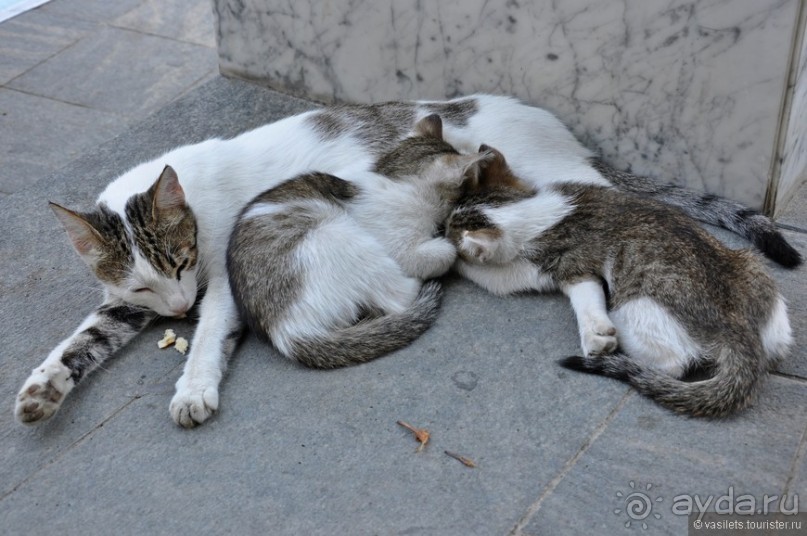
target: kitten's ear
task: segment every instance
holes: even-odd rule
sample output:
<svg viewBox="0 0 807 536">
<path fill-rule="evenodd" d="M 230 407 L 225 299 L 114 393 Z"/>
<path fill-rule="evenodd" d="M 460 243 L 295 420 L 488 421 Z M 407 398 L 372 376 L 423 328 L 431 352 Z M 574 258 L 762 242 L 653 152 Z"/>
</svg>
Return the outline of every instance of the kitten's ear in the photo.
<svg viewBox="0 0 807 536">
<path fill-rule="evenodd" d="M 479 148 L 480 153 L 488 154 L 488 158 L 481 164 L 482 170 L 479 177 L 479 188 L 484 190 L 500 187 L 507 187 L 528 192 L 533 191 L 532 187 L 514 175 L 506 161 L 504 156 L 500 151 L 485 144 L 481 144 Z"/>
<path fill-rule="evenodd" d="M 480 152 L 474 154 L 462 155 L 458 157 L 457 162 L 461 167 L 461 176 L 463 179 L 463 187 L 474 190 L 479 188 L 480 175 L 483 173 L 488 161 L 494 156 L 489 152 Z"/>
<path fill-rule="evenodd" d="M 152 215 L 156 220 L 159 213 L 168 210 L 186 207 L 186 201 L 184 191 L 181 186 L 177 175 L 172 166 L 166 165 L 163 171 L 153 187 L 154 191 L 153 196 Z"/>
<path fill-rule="evenodd" d="M 498 166 L 504 169 L 509 169 L 503 154 L 496 149 L 491 147 L 486 144 L 481 144 L 478 150 L 478 153 L 487 155 L 487 157 L 482 164 L 482 167 L 487 168 L 493 166 Z"/>
<path fill-rule="evenodd" d="M 419 136 L 437 138 L 435 139 L 443 140 L 442 127 L 442 120 L 438 114 L 432 114 L 423 118 L 415 124 L 414 130 L 415 134 Z"/>
<path fill-rule="evenodd" d="M 104 241 L 101 235 L 86 219 L 76 212 L 65 208 L 55 203 L 51 202 L 48 204 L 65 229 L 71 241 L 74 248 L 81 257 L 92 267 L 99 256 Z"/>
<path fill-rule="evenodd" d="M 479 148 L 479 154 L 488 154 L 488 157 L 480 166 L 482 170 L 479 176 L 478 188 L 484 190 L 490 189 L 501 183 L 503 177 L 509 174 L 509 168 L 501 152 L 483 143 Z"/>
</svg>

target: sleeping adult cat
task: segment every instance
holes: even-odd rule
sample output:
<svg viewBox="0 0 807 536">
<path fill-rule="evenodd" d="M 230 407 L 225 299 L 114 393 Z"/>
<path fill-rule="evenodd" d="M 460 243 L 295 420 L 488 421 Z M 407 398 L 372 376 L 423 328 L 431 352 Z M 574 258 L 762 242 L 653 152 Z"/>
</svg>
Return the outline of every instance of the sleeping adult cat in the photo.
<svg viewBox="0 0 807 536">
<path fill-rule="evenodd" d="M 443 119 L 444 139 L 464 152 L 475 152 L 481 143 L 489 143 L 507 154 L 513 171 L 535 185 L 571 182 L 611 186 L 679 206 L 691 217 L 722 226 L 747 237 L 771 258 L 786 266 L 797 266 L 802 260 L 767 218 L 734 202 L 670 185 L 656 186 L 651 180 L 612 170 L 582 146 L 562 123 L 550 113 L 506 97 L 479 95 L 442 102 L 396 102 L 373 105 L 339 106 L 303 113 L 256 129 L 229 140 L 213 139 L 176 149 L 132 169 L 112 181 L 100 195 L 94 212 L 78 213 L 52 204 L 74 247 L 105 287 L 105 300 L 34 370 L 17 395 L 15 413 L 22 423 L 38 423 L 52 416 L 72 389 L 95 368 L 137 334 L 155 315 L 182 316 L 195 302 L 198 287 L 206 286 L 205 296 L 199 308 L 200 316 L 187 361 L 170 405 L 171 417 L 186 428 L 206 421 L 219 406 L 218 386 L 242 328 L 228 283 L 225 251 L 235 218 L 246 203 L 261 192 L 303 172 L 316 171 L 337 174 L 345 167 L 371 169 L 377 157 L 406 135 L 418 119 L 437 112 Z"/>
</svg>

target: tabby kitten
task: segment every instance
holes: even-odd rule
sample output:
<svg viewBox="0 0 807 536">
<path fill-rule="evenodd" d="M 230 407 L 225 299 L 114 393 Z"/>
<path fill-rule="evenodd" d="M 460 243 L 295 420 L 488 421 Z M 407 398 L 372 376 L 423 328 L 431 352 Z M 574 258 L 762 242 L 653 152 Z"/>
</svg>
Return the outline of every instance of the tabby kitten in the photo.
<svg viewBox="0 0 807 536">
<path fill-rule="evenodd" d="M 406 346 L 434 322 L 439 307 L 440 285 L 433 280 L 421 286 L 421 280 L 440 276 L 452 266 L 457 252 L 445 238 L 435 236 L 438 227 L 448 215 L 465 182 L 475 180 L 476 164 L 488 154 L 462 156 L 442 139 L 442 122 L 436 114 L 418 121 L 413 134 L 380 158 L 374 172 L 355 170 L 346 174 L 350 182 L 328 174 L 315 172 L 299 175 L 257 196 L 244 209 L 235 224 L 227 252 L 230 285 L 243 320 L 262 338 L 269 339 L 282 354 L 311 367 L 330 368 L 364 362 Z"/>
<path fill-rule="evenodd" d="M 612 376 L 629 382 L 643 394 L 676 411 L 698 416 L 722 417 L 747 406 L 772 363 L 786 354 L 792 338 L 784 299 L 754 253 L 727 248 L 675 208 L 607 188 L 572 183 L 538 188 L 528 185 L 512 172 L 499 152 L 482 172 L 478 188 L 463 199 L 447 220 L 447 236 L 458 246 L 460 272 L 496 293 L 559 288 L 570 300 L 577 318 L 584 357 L 570 357 L 561 363 L 568 368 Z M 712 378 L 688 383 L 680 380 L 694 365 L 712 370 Z"/>
</svg>

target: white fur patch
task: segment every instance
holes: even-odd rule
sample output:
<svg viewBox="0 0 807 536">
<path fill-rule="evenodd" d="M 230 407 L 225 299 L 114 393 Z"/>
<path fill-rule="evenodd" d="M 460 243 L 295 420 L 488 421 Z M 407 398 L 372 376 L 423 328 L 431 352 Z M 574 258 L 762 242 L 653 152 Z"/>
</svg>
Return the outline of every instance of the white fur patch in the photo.
<svg viewBox="0 0 807 536">
<path fill-rule="evenodd" d="M 362 305 L 373 306 L 387 313 L 398 313 L 410 306 L 416 297 L 421 283 L 404 275 L 400 268 L 384 250 L 380 243 L 362 229 L 346 214 L 334 215 L 310 232 L 296 250 L 296 263 L 303 279 L 301 283 L 302 293 L 294 302 L 283 318 L 272 327 L 270 335 L 272 341 L 281 353 L 289 355 L 293 341 L 324 336 L 336 328 L 347 327 L 352 324 Z"/>
<path fill-rule="evenodd" d="M 519 260 L 503 265 L 488 265 L 472 264 L 458 259 L 455 267 L 458 273 L 494 294 L 501 295 L 506 295 L 524 291 L 534 290 L 541 292 L 553 290 L 557 288 L 552 278 L 542 272 L 531 262 L 524 260 Z"/>
<path fill-rule="evenodd" d="M 240 219 L 243 221 L 258 217 L 271 216 L 284 212 L 287 208 L 283 203 L 268 203 L 257 203 L 251 206 L 243 215 Z"/>
<path fill-rule="evenodd" d="M 682 325 L 661 306 L 649 297 L 642 297 L 630 301 L 612 312 L 610 316 L 617 329 L 621 346 L 626 353 L 645 366 L 665 372 L 675 377 L 680 377 L 686 370 L 688 366 L 702 355 L 703 349 L 689 335 Z"/>
<path fill-rule="evenodd" d="M 499 229 L 503 231 L 507 241 L 520 250 L 524 248 L 528 242 L 556 224 L 573 211 L 574 207 L 565 196 L 553 191 L 541 191 L 535 196 L 499 207 L 485 209 L 485 214 Z"/>
<path fill-rule="evenodd" d="M 486 144 L 497 149 L 503 153 L 514 173 L 532 185 L 543 186 L 553 183 L 572 182 L 609 186 L 608 182 L 589 164 L 588 160 L 593 154 L 576 140 L 567 127 L 549 111 L 529 106 L 511 97 L 479 94 L 455 99 L 461 101 L 474 98 L 479 108 L 469 119 L 467 125 L 460 126 L 448 121 L 443 122 L 444 139 L 462 152 L 478 152 L 479 145 Z M 422 107 L 418 109 L 417 120 L 431 113 L 428 108 Z"/>
<path fill-rule="evenodd" d="M 776 359 L 785 357 L 792 342 L 792 332 L 788 317 L 786 303 L 783 297 L 779 295 L 769 320 L 761 332 L 761 336 L 763 347 L 769 359 Z"/>
<path fill-rule="evenodd" d="M 183 271 L 180 280 L 166 276 L 155 269 L 136 247 L 132 252 L 134 260 L 130 274 L 121 286 L 113 285 L 105 285 L 109 294 L 130 303 L 148 308 L 160 315 L 170 317 L 182 314 L 192 307 L 195 301 L 197 293 L 196 268 Z M 134 292 L 139 288 L 148 288 L 148 291 Z"/>
</svg>

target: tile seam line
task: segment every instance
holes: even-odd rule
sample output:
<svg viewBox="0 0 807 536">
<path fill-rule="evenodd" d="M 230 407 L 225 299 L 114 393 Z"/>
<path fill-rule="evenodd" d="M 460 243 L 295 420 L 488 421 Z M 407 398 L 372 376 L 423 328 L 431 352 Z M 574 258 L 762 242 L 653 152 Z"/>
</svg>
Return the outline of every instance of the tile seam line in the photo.
<svg viewBox="0 0 807 536">
<path fill-rule="evenodd" d="M 2 89 L 38 98 L 44 99 L 63 104 L 83 109 L 91 110 L 129 121 L 133 121 L 132 116 L 119 112 L 111 111 L 99 108 L 89 105 L 65 100 L 39 94 L 34 92 L 5 85 L 0 85 Z"/>
<path fill-rule="evenodd" d="M 72 43 L 66 46 L 25 71 L 17 75 L 13 78 L 5 82 L 0 86 L 9 89 L 13 89 L 31 95 L 42 96 L 35 93 L 15 88 L 9 85 L 60 54 L 72 48 L 89 37 L 94 34 L 90 32 Z M 148 33 L 123 27 L 115 26 L 108 22 L 95 22 L 100 26 L 110 28 L 124 32 L 151 37 L 168 41 L 173 43 L 191 46 L 210 51 L 214 51 L 217 49 L 201 45 L 195 44 L 155 34 Z M 90 106 L 51 98 L 59 102 L 63 102 L 87 108 L 93 108 Z"/>
<path fill-rule="evenodd" d="M 72 21 L 89 23 L 104 24 L 108 21 L 102 18 L 88 18 L 71 14 L 61 13 L 57 11 L 55 12 L 51 9 L 47 7 L 47 4 L 43 4 L 31 10 L 20 14 L 21 15 L 25 13 L 32 13 L 37 11 L 41 14 L 49 16 L 58 17 L 71 20 Z M 12 21 L 13 19 L 7 19 Z"/>
<path fill-rule="evenodd" d="M 124 404 L 69 445 L 56 454 L 53 458 L 46 463 L 35 470 L 15 485 L 8 491 L 0 495 L 0 503 L 13 494 L 20 488 L 29 482 L 37 475 L 59 461 L 73 449 L 85 441 L 93 435 L 106 424 L 125 410 L 138 399 L 142 398 L 143 395 L 134 395 Z"/>
<path fill-rule="evenodd" d="M 807 378 L 794 374 L 777 371 L 772 371 L 774 372 L 770 372 L 770 375 L 778 377 L 787 380 L 802 384 L 807 383 Z"/>
<path fill-rule="evenodd" d="M 542 489 L 537 500 L 528 507 L 527 511 L 508 534 L 510 536 L 527 536 L 523 531 L 533 517 L 540 509 L 546 498 L 550 496 L 570 471 L 575 467 L 577 463 L 602 434 L 628 402 L 634 393 L 633 388 L 629 388 L 622 396 L 606 417 L 602 420 L 591 434 L 578 449 L 573 456 L 566 461 L 561 469 L 549 483 Z"/>
<path fill-rule="evenodd" d="M 781 496 L 786 497 L 789 493 L 795 479 L 797 471 L 807 452 L 807 427 L 806 425 L 792 459 L 791 464 L 785 484 L 783 488 Z"/>
<path fill-rule="evenodd" d="M 108 28 L 124 32 L 150 37 L 175 43 L 194 47 L 211 51 L 216 51 L 218 48 L 213 48 L 203 45 L 183 41 L 157 34 L 150 33 L 135 29 L 115 25 L 110 21 L 99 23 Z"/>
<path fill-rule="evenodd" d="M 119 23 L 110 22 L 106 24 L 113 28 L 129 31 L 146 35 L 166 39 L 178 43 L 197 46 L 210 50 L 218 50 L 215 46 L 212 47 L 205 44 L 196 42 L 172 37 L 152 32 L 120 25 Z"/>
<path fill-rule="evenodd" d="M 71 43 L 60 49 L 29 68 L 3 83 L 2 87 L 9 89 L 13 89 L 7 86 L 18 79 L 32 71 L 34 69 L 49 61 L 57 56 L 73 47 L 93 33 L 88 31 L 85 35 L 83 35 Z M 2 26 L 1 22 L 0 26 Z"/>
</svg>

